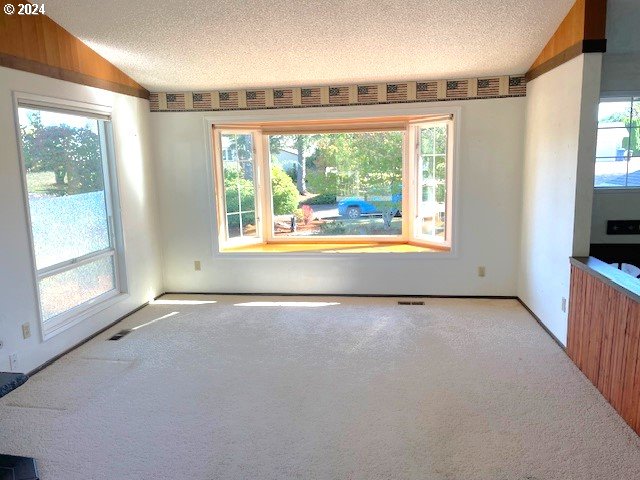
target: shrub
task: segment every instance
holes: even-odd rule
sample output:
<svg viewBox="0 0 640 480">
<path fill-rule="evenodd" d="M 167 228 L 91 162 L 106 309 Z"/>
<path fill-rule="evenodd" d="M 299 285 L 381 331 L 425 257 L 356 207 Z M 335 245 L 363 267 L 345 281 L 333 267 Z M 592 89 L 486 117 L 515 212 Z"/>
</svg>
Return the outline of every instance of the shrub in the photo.
<svg viewBox="0 0 640 480">
<path fill-rule="evenodd" d="M 304 213 L 302 209 L 298 208 L 293 212 L 293 214 L 296 218 L 296 222 L 299 223 L 304 221 Z"/>
<path fill-rule="evenodd" d="M 313 197 L 307 199 L 302 202 L 301 201 L 302 205 L 312 205 L 335 204 L 337 201 L 336 194 L 330 194 L 324 193 L 326 194 L 320 194 Z"/>
<path fill-rule="evenodd" d="M 274 214 L 277 215 L 292 214 L 298 206 L 298 201 L 299 195 L 296 185 L 289 175 L 278 165 L 272 167 L 271 173 L 272 185 L 272 191 Z"/>
<path fill-rule="evenodd" d="M 238 169 L 225 169 L 224 176 L 226 209 L 228 213 L 239 212 L 241 204 L 243 210 L 253 210 L 255 203 L 255 188 L 252 180 L 241 177 Z M 255 225 L 255 214 L 246 212 L 243 216 L 243 225 L 251 224 Z M 228 215 L 228 226 L 240 226 L 240 215 Z"/>
<path fill-rule="evenodd" d="M 334 173 L 325 173 L 321 171 L 311 170 L 307 172 L 306 179 L 307 187 L 310 192 L 316 193 L 321 195 L 326 194 L 335 196 L 338 190 L 337 175 Z"/>
</svg>

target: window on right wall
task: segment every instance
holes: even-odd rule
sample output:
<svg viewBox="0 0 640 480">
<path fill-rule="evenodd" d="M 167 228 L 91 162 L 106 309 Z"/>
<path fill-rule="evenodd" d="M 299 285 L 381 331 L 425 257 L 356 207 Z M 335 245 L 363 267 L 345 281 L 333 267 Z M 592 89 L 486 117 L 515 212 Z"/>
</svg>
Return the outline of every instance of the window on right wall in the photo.
<svg viewBox="0 0 640 480">
<path fill-rule="evenodd" d="M 640 188 L 640 97 L 618 97 L 601 99 L 598 116 L 598 129 L 595 171 L 595 180 L 594 184 L 596 188 Z"/>
</svg>

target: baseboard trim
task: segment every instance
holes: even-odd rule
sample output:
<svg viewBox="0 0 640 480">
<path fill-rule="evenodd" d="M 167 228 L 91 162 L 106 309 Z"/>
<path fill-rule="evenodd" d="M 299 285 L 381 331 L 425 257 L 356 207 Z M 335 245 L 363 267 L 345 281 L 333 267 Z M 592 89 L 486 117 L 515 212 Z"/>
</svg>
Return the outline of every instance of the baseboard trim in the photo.
<svg viewBox="0 0 640 480">
<path fill-rule="evenodd" d="M 516 297 L 519 302 L 529 313 L 536 321 L 543 330 L 553 339 L 555 343 L 557 343 L 560 348 L 566 353 L 566 348 L 559 340 L 544 324 L 541 320 L 528 306 L 520 297 Z"/>
<path fill-rule="evenodd" d="M 476 295 L 433 295 L 417 294 L 413 295 L 407 294 L 346 294 L 324 293 L 279 293 L 269 292 L 265 293 L 247 292 L 179 292 L 169 291 L 159 296 L 159 298 L 165 295 L 206 295 L 229 296 L 270 296 L 293 297 L 333 297 L 346 298 L 350 297 L 359 298 L 425 298 L 482 299 L 518 300 L 518 296 L 498 296 Z"/>
<path fill-rule="evenodd" d="M 112 327 L 136 312 L 149 305 L 149 301 L 145 303 L 127 313 L 84 339 L 73 346 L 67 349 L 26 374 L 29 377 L 33 376 L 54 363 L 61 358 L 76 349 Z M 163 295 L 161 293 L 156 299 Z"/>
</svg>

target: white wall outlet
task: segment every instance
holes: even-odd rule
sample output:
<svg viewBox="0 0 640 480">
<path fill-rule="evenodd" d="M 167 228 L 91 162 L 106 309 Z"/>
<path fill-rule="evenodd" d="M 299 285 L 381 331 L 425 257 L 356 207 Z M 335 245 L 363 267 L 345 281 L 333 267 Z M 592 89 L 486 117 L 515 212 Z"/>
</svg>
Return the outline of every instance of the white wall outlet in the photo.
<svg viewBox="0 0 640 480">
<path fill-rule="evenodd" d="M 11 353 L 13 354 L 9 354 L 9 359 L 10 369 L 12 372 L 16 372 L 18 367 L 18 357 L 17 353 Z"/>
<path fill-rule="evenodd" d="M 1 339 L 0 341 L 0 349 L 2 349 L 4 345 L 3 341 Z"/>
<path fill-rule="evenodd" d="M 194 263 L 194 267 L 195 271 L 201 271 L 201 261 L 197 260 L 195 260 Z"/>
<path fill-rule="evenodd" d="M 22 324 L 22 329 L 23 339 L 28 339 L 31 335 L 30 328 L 30 324 L 27 322 L 26 322 Z"/>
<path fill-rule="evenodd" d="M 479 266 L 478 269 L 478 276 L 481 277 L 485 277 L 486 271 L 485 266 Z"/>
<path fill-rule="evenodd" d="M 564 297 L 563 296 L 561 303 L 562 312 L 566 313 L 567 311 L 567 299 Z"/>
</svg>

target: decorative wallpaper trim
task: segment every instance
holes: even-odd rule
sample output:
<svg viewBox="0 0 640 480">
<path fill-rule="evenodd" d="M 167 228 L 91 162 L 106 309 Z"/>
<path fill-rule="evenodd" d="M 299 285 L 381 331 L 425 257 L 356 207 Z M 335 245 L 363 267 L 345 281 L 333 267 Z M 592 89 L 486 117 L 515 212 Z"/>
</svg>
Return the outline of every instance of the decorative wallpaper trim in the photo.
<svg viewBox="0 0 640 480">
<path fill-rule="evenodd" d="M 513 97 L 521 97 L 526 95 L 526 82 L 524 74 L 508 76 L 451 80 L 435 80 L 420 82 L 380 83 L 366 83 L 355 85 L 261 89 L 231 90 L 200 92 L 170 93 L 150 93 L 150 111 L 155 112 L 249 110 L 353 105 L 366 105 L 479 99 Z"/>
</svg>

